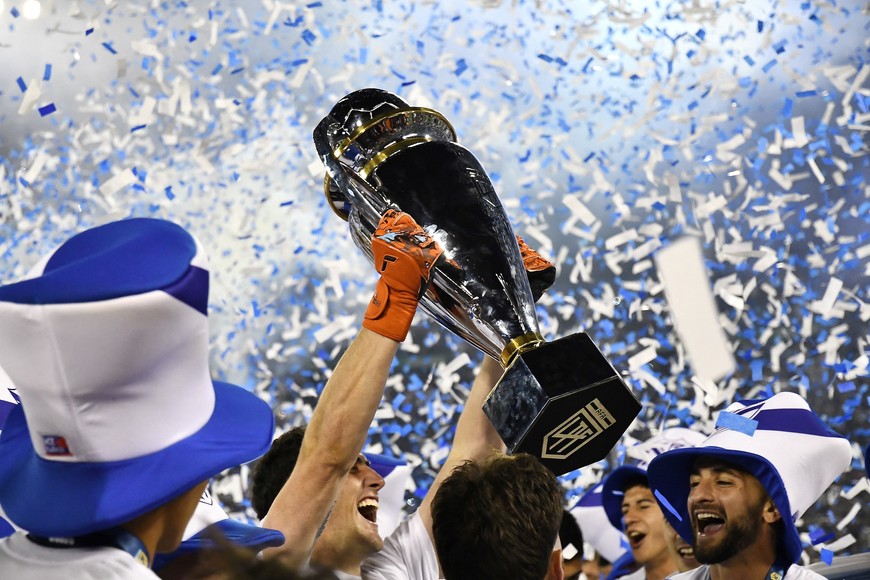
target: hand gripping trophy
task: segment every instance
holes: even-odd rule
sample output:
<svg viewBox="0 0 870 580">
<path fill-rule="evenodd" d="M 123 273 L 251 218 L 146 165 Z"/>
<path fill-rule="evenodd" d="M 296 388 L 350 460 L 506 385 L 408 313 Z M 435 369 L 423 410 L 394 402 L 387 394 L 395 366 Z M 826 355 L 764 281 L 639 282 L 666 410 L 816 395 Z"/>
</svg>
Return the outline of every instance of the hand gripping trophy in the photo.
<svg viewBox="0 0 870 580">
<path fill-rule="evenodd" d="M 483 167 L 470 151 L 456 143 L 456 134 L 450 123 L 435 110 L 412 107 L 395 95 L 379 89 L 361 89 L 342 98 L 314 130 L 314 143 L 327 172 L 323 188 L 335 212 L 349 223 L 354 241 L 372 262 L 371 238 L 383 213 L 392 208 L 409 214 L 443 247 L 445 259 L 436 266 L 420 305 L 433 319 L 501 363 L 506 370 L 484 404 L 484 410 L 511 453 L 524 452 L 535 455 L 556 474 L 562 474 L 603 459 L 642 408 L 640 403 L 586 333 L 578 333 L 547 343 L 540 332 L 530 285 L 513 229 Z"/>
</svg>

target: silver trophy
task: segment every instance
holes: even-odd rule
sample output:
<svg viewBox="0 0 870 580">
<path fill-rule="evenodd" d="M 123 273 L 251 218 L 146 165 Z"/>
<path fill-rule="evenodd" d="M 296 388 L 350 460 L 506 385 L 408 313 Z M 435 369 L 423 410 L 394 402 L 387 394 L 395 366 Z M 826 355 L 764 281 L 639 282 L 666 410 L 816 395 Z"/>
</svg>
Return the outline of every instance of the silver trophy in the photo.
<svg viewBox="0 0 870 580">
<path fill-rule="evenodd" d="M 547 343 L 540 332 L 530 283 L 512 227 L 483 167 L 470 151 L 456 143 L 455 130 L 441 114 L 431 109 L 412 107 L 394 94 L 377 89 L 362 89 L 343 97 L 313 131 L 316 149 L 327 170 L 323 188 L 334 211 L 348 222 L 355 243 L 372 262 L 371 237 L 383 213 L 390 208 L 408 213 L 443 247 L 445 259 L 434 269 L 429 286 L 421 300 L 421 308 L 443 326 L 501 363 L 506 370 L 486 401 L 483 408 L 511 453 L 524 452 L 533 454 L 558 475 L 603 459 L 639 412 L 642 405 L 586 333 L 578 333 Z"/>
</svg>

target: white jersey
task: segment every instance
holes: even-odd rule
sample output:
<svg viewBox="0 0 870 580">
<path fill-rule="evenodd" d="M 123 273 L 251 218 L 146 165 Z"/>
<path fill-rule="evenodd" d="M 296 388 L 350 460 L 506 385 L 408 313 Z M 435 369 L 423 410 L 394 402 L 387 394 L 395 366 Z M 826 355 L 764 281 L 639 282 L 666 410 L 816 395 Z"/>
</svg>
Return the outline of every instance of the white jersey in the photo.
<svg viewBox="0 0 870 580">
<path fill-rule="evenodd" d="M 382 550 L 366 559 L 361 566 L 361 577 L 365 580 L 440 580 L 439 569 L 434 546 L 419 515 L 415 513 L 387 537 Z"/>
<path fill-rule="evenodd" d="M 107 547 L 55 548 L 39 545 L 27 539 L 25 532 L 18 532 L 0 541 L 0 578 L 20 580 L 53 580 L 62 576 L 65 580 L 153 580 L 159 578 L 156 574 L 133 558 L 130 554 L 117 548 Z"/>
<path fill-rule="evenodd" d="M 646 571 L 642 566 L 641 568 L 627 575 L 619 576 L 616 580 L 646 580 Z"/>
<path fill-rule="evenodd" d="M 785 573 L 783 580 L 826 580 L 824 576 L 797 564 L 792 564 Z M 668 580 L 708 580 L 710 577 L 708 565 L 703 565 L 693 570 L 676 574 L 668 577 Z"/>
</svg>

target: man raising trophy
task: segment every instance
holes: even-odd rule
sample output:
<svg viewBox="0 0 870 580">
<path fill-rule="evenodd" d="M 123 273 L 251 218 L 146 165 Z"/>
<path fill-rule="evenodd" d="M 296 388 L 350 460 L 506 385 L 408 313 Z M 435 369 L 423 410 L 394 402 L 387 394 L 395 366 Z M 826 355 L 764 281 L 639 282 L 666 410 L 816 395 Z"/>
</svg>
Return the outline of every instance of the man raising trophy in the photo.
<svg viewBox="0 0 870 580">
<path fill-rule="evenodd" d="M 419 303 L 432 318 L 503 365 L 504 373 L 482 407 L 511 453 L 531 453 L 558 475 L 603 459 L 639 412 L 640 403 L 586 333 L 577 333 L 548 343 L 540 333 L 533 296 L 516 236 L 486 172 L 472 153 L 457 143 L 454 129 L 441 114 L 431 109 L 411 107 L 394 94 L 376 89 L 362 89 L 342 98 L 314 130 L 314 142 L 327 171 L 323 189 L 336 213 L 348 221 L 354 241 L 372 262 L 370 239 L 382 215 L 390 209 L 407 213 L 445 250 Z"/>
</svg>

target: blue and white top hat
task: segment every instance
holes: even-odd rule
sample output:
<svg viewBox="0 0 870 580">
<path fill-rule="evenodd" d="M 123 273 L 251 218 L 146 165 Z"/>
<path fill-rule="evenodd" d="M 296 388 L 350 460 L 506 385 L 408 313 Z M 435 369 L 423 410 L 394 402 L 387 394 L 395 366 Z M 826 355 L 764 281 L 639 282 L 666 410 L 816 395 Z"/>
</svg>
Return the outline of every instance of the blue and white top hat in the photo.
<svg viewBox="0 0 870 580">
<path fill-rule="evenodd" d="M 627 459 L 633 459 L 637 464 L 618 466 L 604 481 L 602 491 L 602 505 L 611 526 L 623 531 L 622 512 L 622 505 L 625 486 L 631 481 L 639 479 L 647 483 L 647 468 L 652 459 L 669 450 L 690 447 L 698 444 L 705 440 L 706 436 L 700 432 L 686 428 L 668 428 L 657 435 L 626 449 Z"/>
<path fill-rule="evenodd" d="M 0 368 L 0 432 L 1 432 L 8 416 L 19 402 L 14 386 L 11 379 L 1 366 Z"/>
<path fill-rule="evenodd" d="M 692 542 L 692 530 L 687 508 L 690 476 L 694 462 L 699 457 L 716 458 L 736 466 L 755 476 L 774 502 L 785 524 L 782 553 L 791 563 L 799 561 L 802 549 L 795 522 L 818 498 L 831 483 L 850 465 L 852 453 L 848 440 L 829 429 L 810 408 L 805 400 L 795 393 L 783 392 L 765 400 L 736 402 L 720 413 L 714 433 L 696 447 L 669 451 L 653 459 L 648 470 L 650 484 L 670 523 L 687 542 Z"/>
<path fill-rule="evenodd" d="M 12 523 L 39 536 L 62 537 L 81 535 L 118 525 L 149 511 L 225 469 L 255 459 L 269 448 L 275 423 L 268 404 L 240 387 L 211 380 L 208 364 L 209 333 L 207 319 L 208 279 L 207 259 L 200 244 L 188 232 L 171 222 L 153 219 L 128 219 L 87 230 L 69 239 L 34 269 L 29 278 L 0 288 L 0 363 L 15 383 L 21 404 L 11 412 L 0 438 L 0 502 Z"/>
<path fill-rule="evenodd" d="M 580 527 L 584 542 L 590 544 L 596 552 L 611 562 L 615 562 L 628 551 L 628 542 L 620 527 L 615 527 L 610 523 L 602 504 L 602 484 L 598 484 L 582 496 L 574 506 L 570 507 L 568 511 L 575 519 Z"/>
<path fill-rule="evenodd" d="M 249 524 L 230 518 L 213 495 L 206 489 L 202 496 L 196 509 L 184 532 L 181 543 L 176 550 L 168 554 L 157 554 L 152 569 L 158 571 L 181 555 L 209 548 L 217 547 L 212 536 L 216 533 L 232 543 L 258 552 L 266 548 L 281 546 L 286 539 L 280 531 Z"/>
<path fill-rule="evenodd" d="M 7 417 L 18 404 L 18 400 L 11 380 L 0 366 L 0 433 L 1 433 Z M 16 530 L 7 520 L 1 506 L 0 507 L 0 539 L 13 534 Z M 4 460 L 0 455 L 0 463 Z"/>
<path fill-rule="evenodd" d="M 377 523 L 379 534 L 384 538 L 390 535 L 398 526 L 402 518 L 405 501 L 405 490 L 412 471 L 412 467 L 403 460 L 373 453 L 363 452 L 373 469 L 384 479 L 384 486 L 379 490 L 378 497 Z"/>
</svg>

